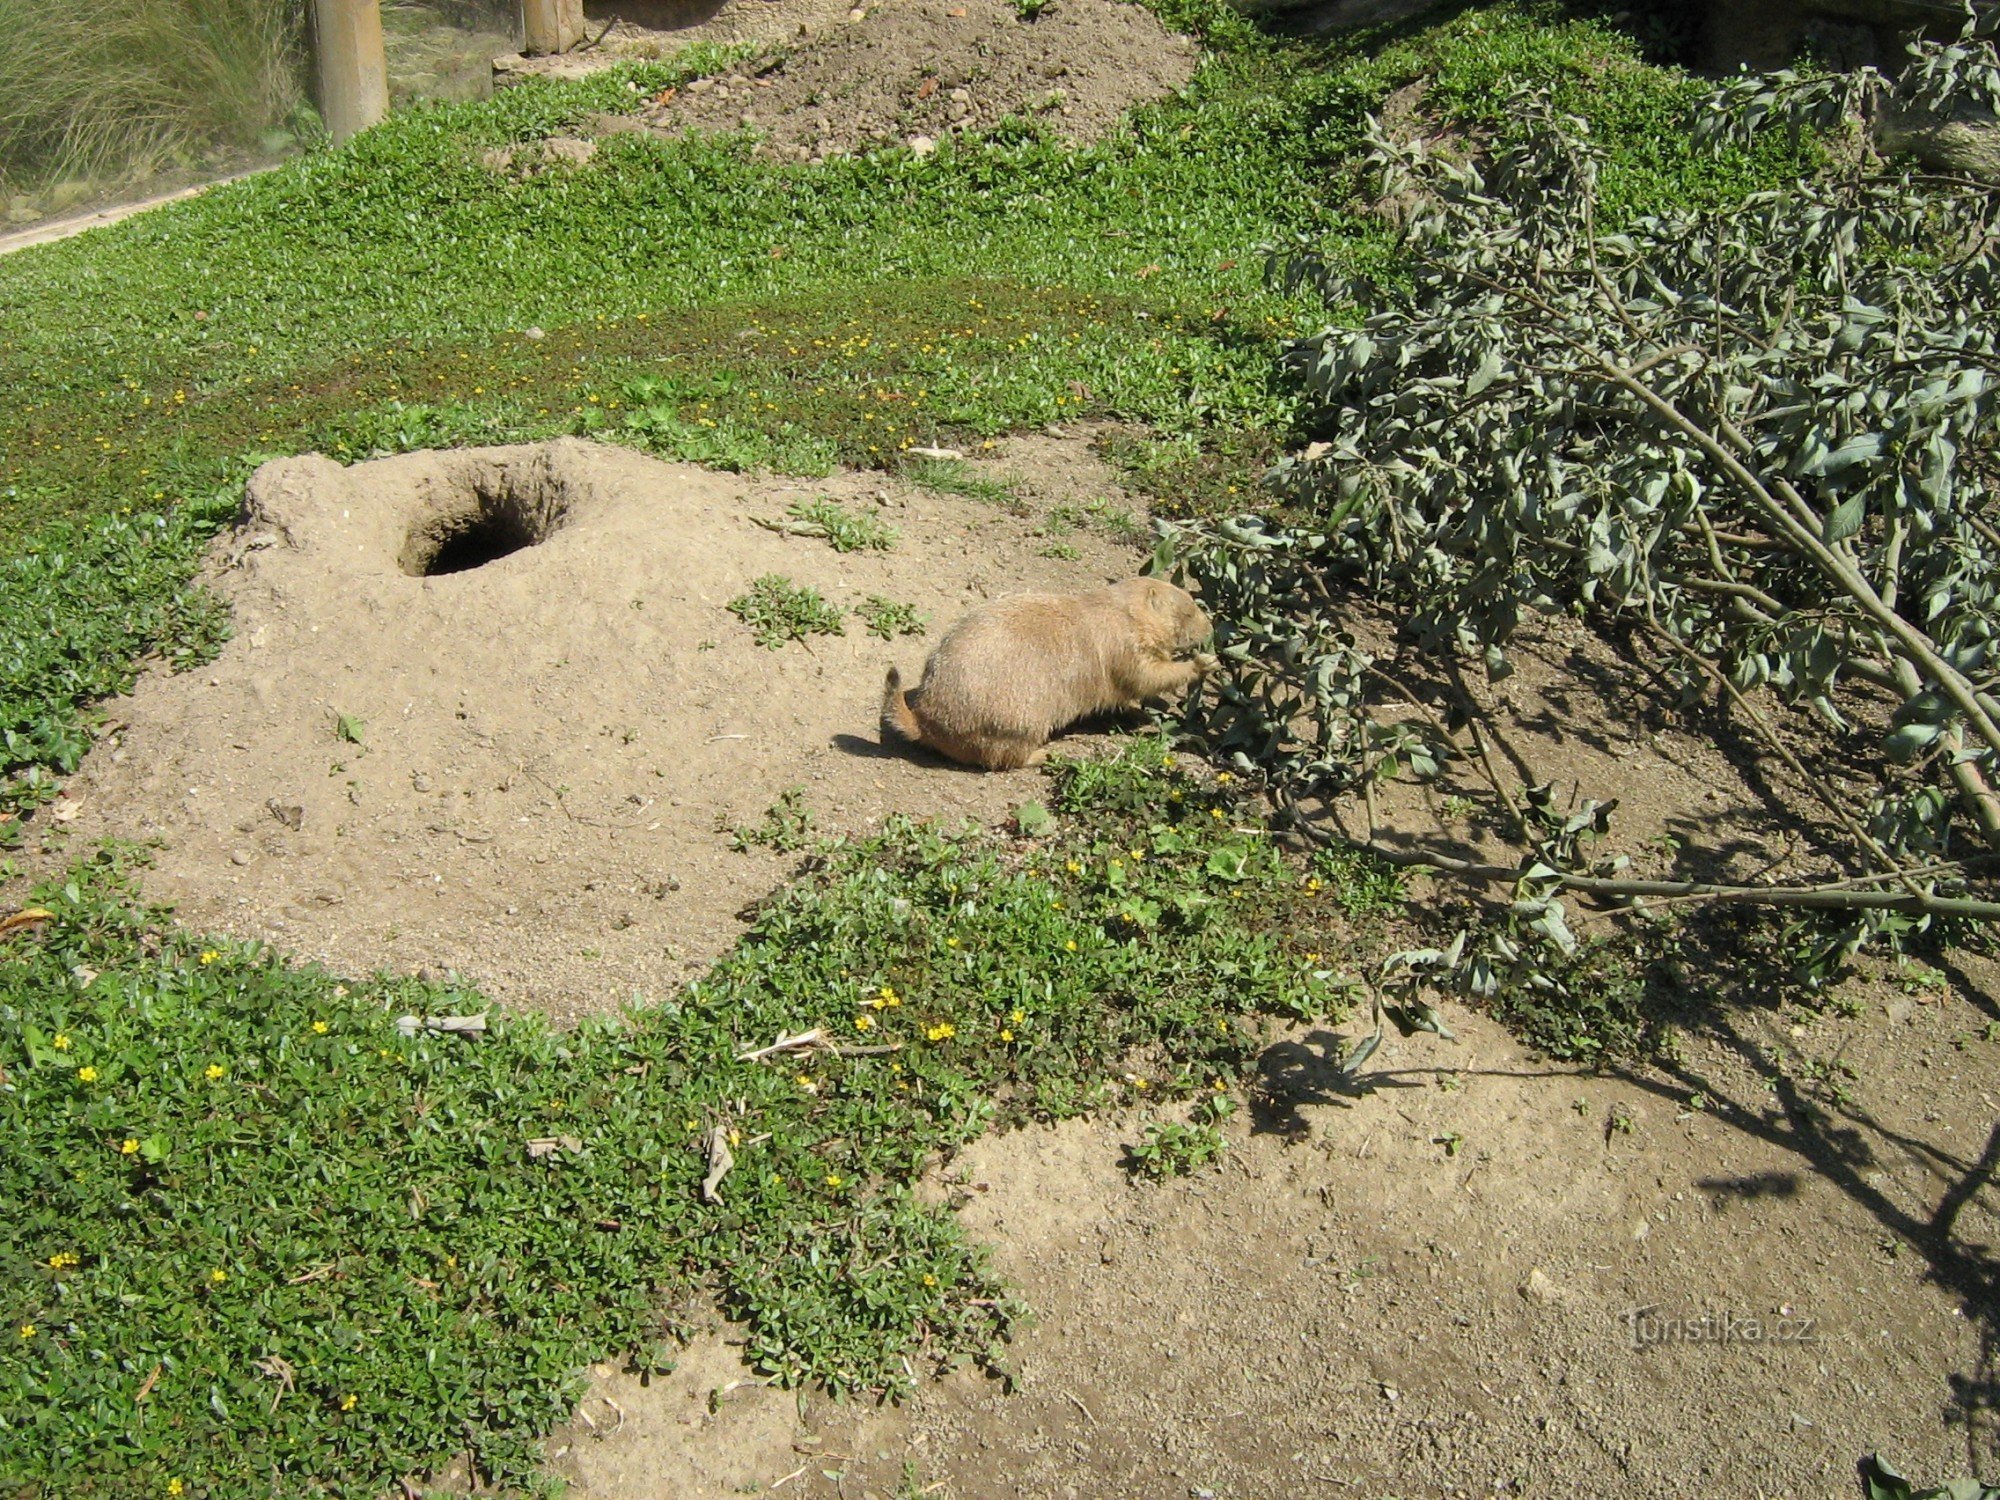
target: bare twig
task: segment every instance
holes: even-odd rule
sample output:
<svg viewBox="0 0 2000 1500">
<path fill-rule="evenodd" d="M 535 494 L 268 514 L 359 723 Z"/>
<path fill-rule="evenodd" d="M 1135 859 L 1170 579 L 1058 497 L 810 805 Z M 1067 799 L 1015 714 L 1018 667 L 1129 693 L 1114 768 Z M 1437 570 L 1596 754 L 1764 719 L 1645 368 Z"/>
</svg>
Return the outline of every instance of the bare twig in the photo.
<svg viewBox="0 0 2000 1500">
<path fill-rule="evenodd" d="M 1926 916 L 1955 916 L 1987 921 L 2000 919 L 2000 902 L 1856 888 L 1846 881 L 1811 886 L 1765 887 L 1698 882 L 1648 881 L 1579 875 L 1556 870 L 1549 878 L 1562 888 L 1597 897 L 1631 902 L 1664 900 L 1850 911 L 1880 909 Z M 1522 869 L 1459 859 L 1430 851 L 1397 849 L 1374 840 L 1355 840 L 1300 821 L 1302 832 L 1318 841 L 1353 847 L 1398 867 L 1428 869 L 1479 883 L 1514 885 L 1522 877 Z"/>
</svg>

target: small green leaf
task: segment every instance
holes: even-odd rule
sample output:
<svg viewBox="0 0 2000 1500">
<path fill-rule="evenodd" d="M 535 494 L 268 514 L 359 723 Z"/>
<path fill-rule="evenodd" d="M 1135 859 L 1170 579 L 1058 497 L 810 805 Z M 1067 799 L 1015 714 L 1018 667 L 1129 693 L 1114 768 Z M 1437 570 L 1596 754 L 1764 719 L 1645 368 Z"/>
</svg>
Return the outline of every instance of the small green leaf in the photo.
<svg viewBox="0 0 2000 1500">
<path fill-rule="evenodd" d="M 1828 544 L 1837 544 L 1859 533 L 1864 523 L 1866 514 L 1866 495 L 1858 492 L 1843 501 L 1828 515 L 1824 526 L 1825 538 Z"/>
</svg>

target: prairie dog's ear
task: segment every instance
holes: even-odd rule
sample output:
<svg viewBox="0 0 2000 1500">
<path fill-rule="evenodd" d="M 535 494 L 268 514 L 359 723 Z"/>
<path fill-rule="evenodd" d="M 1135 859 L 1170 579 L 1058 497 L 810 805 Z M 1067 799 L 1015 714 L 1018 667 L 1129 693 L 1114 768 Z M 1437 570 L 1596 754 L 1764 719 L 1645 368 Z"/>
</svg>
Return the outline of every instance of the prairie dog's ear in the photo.
<svg viewBox="0 0 2000 1500">
<path fill-rule="evenodd" d="M 1170 618 L 1175 614 L 1175 599 L 1171 587 L 1155 579 L 1148 579 L 1145 592 L 1148 605 L 1154 612 Z"/>
</svg>

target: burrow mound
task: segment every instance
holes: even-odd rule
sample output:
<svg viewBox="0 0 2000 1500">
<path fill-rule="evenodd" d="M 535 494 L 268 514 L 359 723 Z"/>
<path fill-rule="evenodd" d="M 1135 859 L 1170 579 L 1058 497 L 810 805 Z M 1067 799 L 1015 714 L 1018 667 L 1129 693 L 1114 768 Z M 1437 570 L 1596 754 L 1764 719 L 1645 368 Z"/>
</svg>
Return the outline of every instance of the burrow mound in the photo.
<svg viewBox="0 0 2000 1500">
<path fill-rule="evenodd" d="M 1029 16 L 1009 0 L 892 0 L 810 38 L 788 53 L 664 93 L 639 118 L 661 131 L 754 129 L 764 135 L 761 154 L 808 161 L 899 142 L 923 150 L 950 135 L 986 131 L 1010 116 L 1037 120 L 1065 141 L 1087 144 L 1113 131 L 1130 109 L 1176 92 L 1192 79 L 1200 51 L 1192 40 L 1170 31 L 1145 7 L 1108 0 L 1055 0 Z"/>
<path fill-rule="evenodd" d="M 317 454 L 273 462 L 251 480 L 243 526 L 220 546 L 214 583 L 233 603 L 236 633 L 211 667 L 177 677 L 151 676 L 109 712 L 115 725 L 71 785 L 76 834 L 156 838 L 162 845 L 146 886 L 200 929 L 265 940 L 341 970 L 456 970 L 498 996 L 573 1017 L 672 989 L 727 948 L 741 928 L 735 914 L 783 876 L 779 857 L 731 849 L 727 826 L 754 823 L 792 785 L 827 829 L 865 830 L 891 812 L 994 820 L 1040 787 L 1034 772 L 990 777 L 877 750 L 874 727 L 886 665 L 920 666 L 926 642 L 873 638 L 851 609 L 872 594 L 915 605 L 937 631 L 980 598 L 1023 589 L 1086 587 L 1136 570 L 1135 554 L 1087 531 L 1065 535 L 1074 558 L 1052 557 L 1041 519 L 856 473 L 816 481 L 748 480 L 567 438 L 543 445 L 408 454 L 345 468 Z M 768 572 L 812 585 L 846 615 L 846 634 L 769 651 L 726 606 Z M 1003 447 L 995 473 L 1031 470 L 1024 509 L 1100 496 L 1114 487 L 1083 441 L 1034 438 Z M 821 494 L 887 519 L 900 535 L 891 551 L 846 554 L 757 524 Z"/>
</svg>

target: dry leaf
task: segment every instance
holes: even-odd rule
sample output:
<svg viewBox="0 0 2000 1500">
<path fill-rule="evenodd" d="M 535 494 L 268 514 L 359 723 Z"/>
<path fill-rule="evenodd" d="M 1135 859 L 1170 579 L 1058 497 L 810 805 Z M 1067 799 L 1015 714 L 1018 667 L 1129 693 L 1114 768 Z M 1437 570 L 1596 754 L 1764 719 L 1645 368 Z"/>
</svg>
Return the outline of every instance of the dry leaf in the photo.
<svg viewBox="0 0 2000 1500">
<path fill-rule="evenodd" d="M 920 100 L 927 99 L 935 93 L 937 85 L 935 77 L 926 77 L 918 86 L 915 92 L 915 97 Z"/>
<path fill-rule="evenodd" d="M 719 1202 L 719 1185 L 735 1163 L 729 1147 L 727 1126 L 717 1125 L 710 1129 L 707 1138 L 708 1171 L 701 1185 L 702 1200 L 709 1203 Z"/>
<path fill-rule="evenodd" d="M 0 938 L 48 921 L 53 920 L 54 912 L 40 908 L 29 908 L 0 919 Z"/>
</svg>

